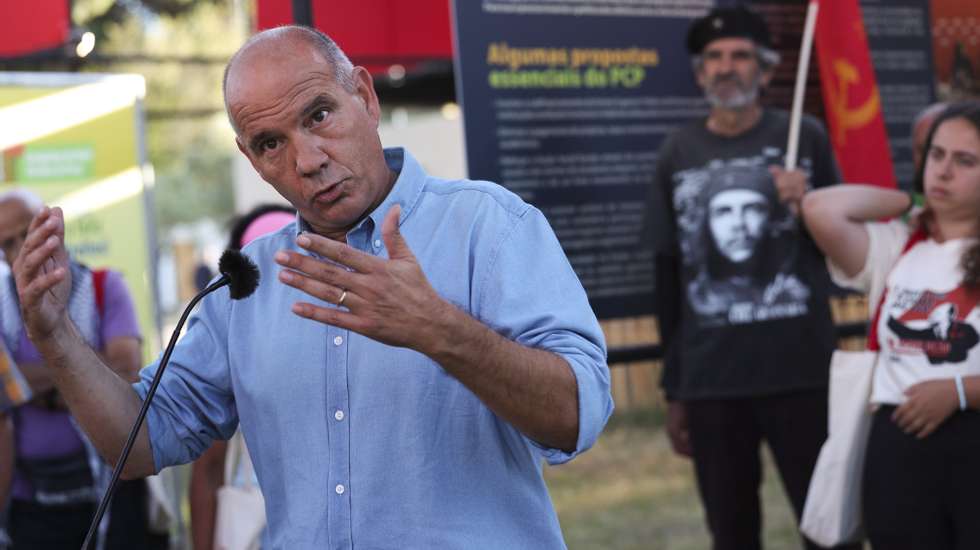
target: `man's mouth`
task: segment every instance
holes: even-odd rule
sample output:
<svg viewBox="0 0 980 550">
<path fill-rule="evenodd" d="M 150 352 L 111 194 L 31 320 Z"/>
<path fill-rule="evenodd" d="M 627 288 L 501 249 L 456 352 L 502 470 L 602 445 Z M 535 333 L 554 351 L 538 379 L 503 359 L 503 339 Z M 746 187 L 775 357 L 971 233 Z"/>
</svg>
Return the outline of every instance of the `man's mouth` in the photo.
<svg viewBox="0 0 980 550">
<path fill-rule="evenodd" d="M 335 183 L 329 185 L 324 189 L 316 193 L 313 197 L 312 202 L 319 203 L 332 204 L 342 195 L 347 179 L 346 178 Z"/>
<path fill-rule="evenodd" d="M 716 89 L 733 88 L 737 90 L 741 90 L 742 88 L 741 83 L 737 79 L 731 78 L 723 78 L 715 81 L 713 87 Z"/>
<path fill-rule="evenodd" d="M 730 241 L 726 244 L 728 249 L 734 251 L 751 251 L 751 244 L 748 240 L 740 239 L 741 240 Z"/>
</svg>

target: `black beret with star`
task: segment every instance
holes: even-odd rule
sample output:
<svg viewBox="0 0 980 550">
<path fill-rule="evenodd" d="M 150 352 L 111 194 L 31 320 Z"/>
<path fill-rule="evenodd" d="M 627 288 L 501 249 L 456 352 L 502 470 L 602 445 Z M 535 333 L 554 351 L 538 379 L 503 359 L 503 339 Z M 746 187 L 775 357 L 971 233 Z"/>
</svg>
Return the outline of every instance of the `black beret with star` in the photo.
<svg viewBox="0 0 980 550">
<path fill-rule="evenodd" d="M 757 45 L 772 48 L 769 30 L 762 18 L 741 5 L 735 7 L 715 8 L 704 17 L 694 21 L 688 31 L 686 42 L 689 53 L 693 55 L 700 55 L 707 44 L 718 39 L 735 37 L 752 39 Z"/>
</svg>

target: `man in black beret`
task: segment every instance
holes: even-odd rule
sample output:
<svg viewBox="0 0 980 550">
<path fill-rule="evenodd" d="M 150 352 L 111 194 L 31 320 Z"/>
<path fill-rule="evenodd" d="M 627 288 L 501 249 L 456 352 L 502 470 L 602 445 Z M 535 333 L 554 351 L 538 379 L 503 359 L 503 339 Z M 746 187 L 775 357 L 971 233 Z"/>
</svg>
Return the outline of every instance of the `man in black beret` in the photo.
<svg viewBox="0 0 980 550">
<path fill-rule="evenodd" d="M 801 514 L 813 467 L 826 435 L 828 364 L 837 340 L 828 302 L 829 279 L 823 258 L 798 221 L 799 202 L 808 189 L 841 181 L 826 133 L 818 121 L 804 116 L 800 134 L 798 170 L 783 170 L 789 123 L 788 112 L 763 107 L 759 100 L 779 61 L 763 19 L 743 7 L 716 9 L 693 23 L 686 38 L 695 76 L 710 106 L 709 115 L 675 131 L 662 145 L 648 199 L 648 237 L 654 247 L 657 265 L 656 304 L 666 356 L 662 384 L 669 404 L 667 428 L 675 452 L 693 458 L 699 488 L 715 550 L 749 550 L 761 548 L 759 487 L 762 475 L 760 448 L 767 441 L 795 512 Z"/>
</svg>

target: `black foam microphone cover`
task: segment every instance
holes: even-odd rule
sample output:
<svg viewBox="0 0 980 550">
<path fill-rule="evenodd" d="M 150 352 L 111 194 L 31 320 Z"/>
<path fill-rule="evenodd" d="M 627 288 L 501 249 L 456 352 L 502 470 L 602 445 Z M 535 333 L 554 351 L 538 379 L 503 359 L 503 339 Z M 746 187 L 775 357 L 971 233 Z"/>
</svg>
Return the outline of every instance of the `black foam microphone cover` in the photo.
<svg viewBox="0 0 980 550">
<path fill-rule="evenodd" d="M 250 296 L 257 288 L 260 278 L 259 270 L 250 259 L 239 251 L 228 249 L 222 255 L 219 261 L 219 272 L 229 279 L 229 290 L 231 298 L 237 300 Z"/>
</svg>

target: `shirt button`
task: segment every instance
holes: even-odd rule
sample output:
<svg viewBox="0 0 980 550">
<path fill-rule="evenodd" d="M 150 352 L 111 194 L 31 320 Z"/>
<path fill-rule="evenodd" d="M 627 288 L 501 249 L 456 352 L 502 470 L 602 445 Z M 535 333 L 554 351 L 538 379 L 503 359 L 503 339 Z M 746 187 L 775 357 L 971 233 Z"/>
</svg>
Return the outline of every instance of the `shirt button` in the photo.
<svg viewBox="0 0 980 550">
<path fill-rule="evenodd" d="M 376 249 L 380 248 L 382 244 L 382 242 L 380 239 L 376 239 L 373 244 Z"/>
<path fill-rule="evenodd" d="M 337 421 L 341 421 L 343 420 L 345 416 L 343 411 L 339 410 L 337 410 L 334 416 Z"/>
<path fill-rule="evenodd" d="M 343 342 L 343 338 L 340 336 L 336 336 L 333 341 L 336 346 L 340 346 Z"/>
<path fill-rule="evenodd" d="M 335 492 L 339 495 L 342 495 L 345 491 L 345 486 L 341 484 L 337 484 L 335 488 Z"/>
</svg>

